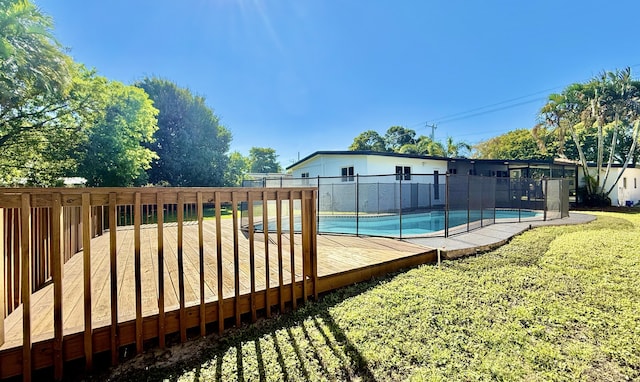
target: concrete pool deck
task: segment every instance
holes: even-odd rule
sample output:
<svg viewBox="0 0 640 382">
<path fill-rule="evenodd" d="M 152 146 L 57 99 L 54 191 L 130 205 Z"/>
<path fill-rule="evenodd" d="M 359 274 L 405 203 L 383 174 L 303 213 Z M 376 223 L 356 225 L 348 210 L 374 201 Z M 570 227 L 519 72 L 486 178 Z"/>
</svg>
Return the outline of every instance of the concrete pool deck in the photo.
<svg viewBox="0 0 640 382">
<path fill-rule="evenodd" d="M 465 233 L 453 235 L 447 238 L 441 237 L 431 237 L 403 239 L 403 241 L 435 249 L 441 249 L 441 254 L 444 259 L 452 259 L 494 249 L 505 244 L 513 237 L 532 228 L 544 226 L 584 224 L 595 220 L 597 216 L 589 214 L 574 212 L 570 212 L 570 216 L 567 218 L 544 221 L 531 221 L 516 223 L 504 223 L 494 224 L 473 230 Z"/>
</svg>

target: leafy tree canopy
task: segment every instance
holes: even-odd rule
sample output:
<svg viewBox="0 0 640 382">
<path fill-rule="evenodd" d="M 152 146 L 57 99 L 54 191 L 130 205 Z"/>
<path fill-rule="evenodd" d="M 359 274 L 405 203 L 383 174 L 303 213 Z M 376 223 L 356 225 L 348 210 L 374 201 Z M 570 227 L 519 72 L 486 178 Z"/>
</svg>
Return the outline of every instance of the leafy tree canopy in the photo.
<svg viewBox="0 0 640 382">
<path fill-rule="evenodd" d="M 542 151 L 538 143 L 538 141 L 547 140 L 547 134 L 543 137 L 542 127 L 536 130 L 537 137 L 533 134 L 532 130 L 526 129 L 517 129 L 479 143 L 474 146 L 475 152 L 474 157 L 482 159 L 518 159 L 522 160 L 535 159 L 549 159 L 554 156 L 544 146 Z"/>
<path fill-rule="evenodd" d="M 409 144 L 413 144 L 416 142 L 415 139 L 416 132 L 413 130 L 405 128 L 401 126 L 391 126 L 387 131 L 384 138 L 385 146 L 387 151 L 396 152 L 403 146 Z"/>
<path fill-rule="evenodd" d="M 277 160 L 278 155 L 276 155 L 276 151 L 272 148 L 268 148 L 252 147 L 249 154 L 250 172 L 257 173 L 277 173 L 281 171 L 281 167 Z"/>
<path fill-rule="evenodd" d="M 74 133 L 79 127 L 79 122 L 84 116 L 85 81 L 90 75 L 72 62 L 52 36 L 52 20 L 27 0 L 0 0 L 0 183 L 12 183 L 18 178 L 23 178 L 32 184 L 41 185 L 51 184 L 57 176 L 74 165 L 64 154 L 73 147 L 76 139 L 81 136 Z"/>
<path fill-rule="evenodd" d="M 378 151 L 383 152 L 387 151 L 385 141 L 383 137 L 380 134 L 373 130 L 369 130 L 362 133 L 355 137 L 353 143 L 349 147 L 349 151 Z"/>
<path fill-rule="evenodd" d="M 79 162 L 78 175 L 87 179 L 87 186 L 128 186 L 144 184 L 145 178 L 145 170 L 149 169 L 151 160 L 158 158 L 156 154 L 143 144 L 151 144 L 153 135 L 157 128 L 157 118 L 158 110 L 154 108 L 152 102 L 142 89 L 117 82 L 110 82 L 104 89 L 104 104 L 93 126 L 88 132 L 88 138 L 81 146 L 79 153 Z"/>
<path fill-rule="evenodd" d="M 170 81 L 158 78 L 147 78 L 135 85 L 145 90 L 154 103 L 154 106 L 159 110 L 158 119 L 158 129 L 154 135 L 154 141 L 146 146 L 157 154 L 158 158 L 153 160 L 149 172 L 149 181 L 154 184 L 169 184 L 175 186 L 222 186 L 228 163 L 227 153 L 232 134 L 219 123 L 219 119 L 206 104 L 203 97 L 195 96 L 187 89 L 181 88 Z"/>
<path fill-rule="evenodd" d="M 224 182 L 225 186 L 233 187 L 242 185 L 241 184 L 245 174 L 250 171 L 250 159 L 235 151 L 230 153 L 229 158 L 229 162 L 225 173 Z"/>
<path fill-rule="evenodd" d="M 410 154 L 417 154 L 444 157 L 457 157 L 470 152 L 471 146 L 464 141 L 456 142 L 449 137 L 445 145 L 426 136 L 422 135 L 416 138 L 416 131 L 400 126 L 392 126 L 387 131 L 383 137 L 377 132 L 373 130 L 369 130 L 362 133 L 355 137 L 353 143 L 349 146 L 349 150 L 354 151 L 368 151 L 391 152 Z"/>
<path fill-rule="evenodd" d="M 586 186 L 588 195 L 592 200 L 606 202 L 607 197 L 613 190 L 630 162 L 637 158 L 637 143 L 640 132 L 640 83 L 632 78 L 630 67 L 625 69 L 602 73 L 585 83 L 571 84 L 559 94 L 552 94 L 539 113 L 541 123 L 554 132 L 558 142 L 560 156 L 565 155 L 564 144 L 567 137 L 571 138 L 585 178 L 588 179 Z M 616 162 L 622 164 L 622 170 L 609 188 L 605 188 L 612 166 Z M 590 162 L 595 164 L 594 169 L 587 166 Z"/>
</svg>

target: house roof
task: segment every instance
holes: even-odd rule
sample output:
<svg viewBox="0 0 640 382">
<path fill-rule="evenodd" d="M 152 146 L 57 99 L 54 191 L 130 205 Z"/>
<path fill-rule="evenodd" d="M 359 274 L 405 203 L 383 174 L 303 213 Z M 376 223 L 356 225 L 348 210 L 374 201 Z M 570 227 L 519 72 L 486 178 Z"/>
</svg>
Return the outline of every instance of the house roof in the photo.
<svg viewBox="0 0 640 382">
<path fill-rule="evenodd" d="M 348 156 L 361 155 L 382 156 L 402 158 L 432 159 L 441 160 L 448 160 L 448 158 L 443 157 L 431 156 L 416 154 L 408 154 L 389 152 L 384 152 L 372 151 L 366 150 L 368 151 L 317 151 L 311 154 L 292 164 L 286 168 L 288 170 L 293 168 L 317 156 L 324 155 L 339 155 Z"/>
<path fill-rule="evenodd" d="M 548 165 L 553 164 L 563 165 L 574 164 L 558 160 L 521 160 L 499 159 L 481 159 L 459 158 L 452 158 L 414 154 L 406 154 L 390 152 L 364 151 L 317 151 L 285 168 L 289 170 L 317 156 L 326 155 L 324 156 L 337 155 L 348 156 L 361 155 L 384 156 L 388 157 L 403 158 L 429 159 L 434 160 L 441 160 L 449 162 L 460 161 L 475 163 L 496 164 L 503 164 L 507 162 L 512 164 L 517 163 L 529 165 L 534 164 L 544 164 Z"/>
</svg>

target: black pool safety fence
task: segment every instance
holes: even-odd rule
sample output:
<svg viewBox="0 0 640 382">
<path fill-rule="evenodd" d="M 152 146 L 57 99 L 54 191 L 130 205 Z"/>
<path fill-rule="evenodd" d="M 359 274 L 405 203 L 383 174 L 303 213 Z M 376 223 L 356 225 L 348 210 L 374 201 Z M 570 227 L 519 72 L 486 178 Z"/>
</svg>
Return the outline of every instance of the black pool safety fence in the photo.
<svg viewBox="0 0 640 382">
<path fill-rule="evenodd" d="M 314 187 L 318 188 L 317 206 L 317 233 L 343 234 L 400 238 L 438 236 L 447 237 L 493 224 L 560 219 L 569 216 L 570 179 L 562 178 L 552 179 L 508 178 L 445 174 L 430 174 L 355 175 L 351 176 L 304 178 L 283 177 L 244 181 L 243 187 Z M 263 200 L 256 200 L 251 209 L 255 230 L 265 229 L 262 219 Z M 301 208 L 287 202 L 280 205 L 281 216 L 286 220 L 290 208 Z M 287 231 L 300 231 L 300 222 L 282 221 Z M 249 208 L 246 204 L 242 206 L 242 225 L 247 226 Z M 277 212 L 277 201 L 271 201 L 266 208 Z M 275 221 L 267 223 L 267 229 L 275 229 Z M 269 211 L 268 216 L 277 216 Z"/>
</svg>

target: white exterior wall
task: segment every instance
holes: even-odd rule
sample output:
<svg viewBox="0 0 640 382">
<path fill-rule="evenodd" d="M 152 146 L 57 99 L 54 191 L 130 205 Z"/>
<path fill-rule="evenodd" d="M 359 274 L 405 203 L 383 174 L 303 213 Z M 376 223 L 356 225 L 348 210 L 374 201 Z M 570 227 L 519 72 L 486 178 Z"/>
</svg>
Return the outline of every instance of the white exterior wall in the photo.
<svg viewBox="0 0 640 382">
<path fill-rule="evenodd" d="M 624 206 L 627 201 L 631 201 L 634 205 L 640 201 L 640 168 L 627 168 L 609 196 L 613 206 Z M 608 184 L 606 189 L 607 191 L 618 175 L 621 169 L 617 168 L 616 171 L 609 175 Z M 626 186 L 625 183 L 625 177 L 626 179 Z"/>
<path fill-rule="evenodd" d="M 340 177 L 342 168 L 354 166 L 354 174 L 363 175 L 388 175 L 395 174 L 395 166 L 411 167 L 411 174 L 432 174 L 437 170 L 441 175 L 447 173 L 447 160 L 410 158 L 388 156 L 366 155 L 319 155 L 291 170 L 294 178 L 299 178 L 304 173 L 309 173 L 309 177 Z M 366 182 L 365 177 L 360 180 Z"/>
<path fill-rule="evenodd" d="M 635 204 L 640 202 L 640 168 L 629 167 L 624 171 L 623 175 L 609 195 L 612 206 L 624 206 L 627 201 L 631 201 Z M 605 191 L 607 191 L 614 183 L 622 169 L 617 167 L 612 169 L 605 184 Z M 584 181 L 581 170 L 579 170 L 580 181 L 580 185 L 584 187 Z M 601 172 L 601 177 L 604 177 L 606 169 Z M 595 169 L 590 168 L 592 174 L 595 174 Z M 626 179 L 626 188 L 625 185 L 625 177 Z"/>
<path fill-rule="evenodd" d="M 445 175 L 447 171 L 447 159 L 428 159 L 375 155 L 327 155 L 321 154 L 292 169 L 293 178 L 300 178 L 304 172 L 309 174 L 309 184 L 315 183 L 313 178 L 321 176 L 320 184 L 319 205 L 321 211 L 351 212 L 356 210 L 367 213 L 377 213 L 397 211 L 402 204 L 402 208 L 425 208 L 445 205 Z M 396 166 L 411 167 L 411 180 L 396 180 L 395 170 Z M 354 177 L 352 181 L 342 181 L 342 168 L 354 166 Z M 434 190 L 434 179 L 433 175 L 436 170 L 439 174 L 438 191 Z"/>
</svg>

